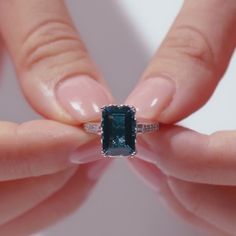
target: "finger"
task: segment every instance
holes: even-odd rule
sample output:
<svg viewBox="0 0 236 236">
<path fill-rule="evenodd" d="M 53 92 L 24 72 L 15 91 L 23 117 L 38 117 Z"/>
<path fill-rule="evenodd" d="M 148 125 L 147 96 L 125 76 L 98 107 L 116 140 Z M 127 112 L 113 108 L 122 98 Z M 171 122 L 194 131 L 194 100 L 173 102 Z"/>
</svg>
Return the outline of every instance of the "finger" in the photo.
<svg viewBox="0 0 236 236">
<path fill-rule="evenodd" d="M 24 123 L 20 125 L 8 122 L 0 122 L 0 181 L 50 174 L 63 170 L 74 165 L 70 160 L 70 156 L 76 156 L 82 160 L 80 163 L 85 163 L 87 156 L 90 162 L 92 158 L 95 160 L 102 158 L 95 149 L 93 153 L 88 153 L 83 146 L 86 145 L 89 149 L 88 142 L 95 138 L 87 134 L 81 129 L 71 126 L 48 120 L 39 120 Z"/>
<path fill-rule="evenodd" d="M 59 0 L 46 0 L 30 1 L 26 0 L 20 1 L 16 0 L 0 2 L 0 29 L 7 46 L 11 54 L 24 94 L 32 106 L 45 117 L 69 123 L 79 123 L 90 120 L 95 120 L 99 118 L 100 111 L 100 107 L 108 103 L 112 103 L 112 98 L 105 83 L 100 74 L 89 57 L 88 53 L 71 20 L 63 1 Z"/>
<path fill-rule="evenodd" d="M 2 70 L 3 56 L 3 45 L 1 35 L 0 37 L 0 70 Z M 0 74 L 1 76 L 1 71 Z"/>
<path fill-rule="evenodd" d="M 236 33 L 235 29 L 236 21 L 236 0 L 223 1 L 219 0 L 201 0 L 195 1 L 191 0 L 187 0 L 184 5 L 179 15 L 171 28 L 164 41 L 144 73 L 140 82 L 128 98 L 126 103 L 136 106 L 139 117 L 147 119 L 155 119 L 165 123 L 172 123 L 185 117 L 202 106 L 208 100 L 227 67 L 228 63 L 236 45 Z"/>
<path fill-rule="evenodd" d="M 148 162 L 137 159 L 133 159 L 129 161 L 131 167 L 138 176 L 148 185 L 157 193 L 159 199 L 174 211 L 175 213 L 186 221 L 194 225 L 197 229 L 201 228 L 211 233 L 211 235 L 216 235 L 227 236 L 227 234 L 220 228 L 220 224 L 216 226 L 210 223 L 207 219 L 199 217 L 194 211 L 190 211 L 182 202 L 178 200 L 169 185 L 168 182 L 169 177 L 164 175 L 156 166 Z"/>
<path fill-rule="evenodd" d="M 167 174 L 183 180 L 194 182 L 221 185 L 236 185 L 236 148 L 235 143 L 236 131 L 223 131 L 214 133 L 211 135 L 204 135 L 183 127 L 173 126 L 167 126 L 169 127 L 164 127 L 158 132 L 147 135 L 143 135 L 143 140 L 146 144 L 144 148 L 149 150 L 146 156 L 144 152 L 138 156 L 142 159 L 144 155 L 146 160 L 150 160 L 150 162 L 157 164 L 160 169 Z"/>
<path fill-rule="evenodd" d="M 178 200 L 188 211 L 192 212 L 196 215 L 206 220 L 213 225 L 220 227 L 223 231 L 227 232 L 231 235 L 235 235 L 236 227 L 235 223 L 236 215 L 235 198 L 236 200 L 236 187 L 220 186 L 216 186 L 201 184 L 197 184 L 183 181 L 172 178 L 170 178 L 168 182 L 171 189 L 173 193 Z"/>
<path fill-rule="evenodd" d="M 111 162 L 107 160 L 103 160 L 98 163 L 95 163 L 84 165 L 79 166 L 77 173 L 73 176 L 63 188 L 46 200 L 33 209 L 12 221 L 0 227 L 0 235 L 23 236 L 32 234 L 42 230 L 47 227 L 57 222 L 63 218 L 69 215 L 76 210 L 80 208 L 91 192 L 91 191 L 106 168 L 109 164 Z"/>
<path fill-rule="evenodd" d="M 0 204 L 1 208 L 0 217 L 0 226 L 7 222 L 17 217 L 31 209 L 50 196 L 64 186 L 67 181 L 72 177 L 78 167 L 74 167 L 67 170 L 52 175 L 42 176 L 35 178 L 29 178 L 20 180 L 8 181 L 0 183 Z"/>
</svg>

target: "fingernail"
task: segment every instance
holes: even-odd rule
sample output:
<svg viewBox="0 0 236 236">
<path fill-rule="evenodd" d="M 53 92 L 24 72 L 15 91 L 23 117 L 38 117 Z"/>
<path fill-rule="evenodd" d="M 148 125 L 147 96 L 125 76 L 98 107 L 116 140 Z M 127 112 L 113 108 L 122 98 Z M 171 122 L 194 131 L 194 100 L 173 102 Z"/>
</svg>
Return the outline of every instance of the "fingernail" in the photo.
<svg viewBox="0 0 236 236">
<path fill-rule="evenodd" d="M 136 153 L 137 158 L 150 163 L 157 167 L 166 175 L 168 175 L 165 170 L 166 169 L 162 168 L 161 157 L 164 155 L 159 149 L 160 142 L 159 144 L 156 134 L 154 137 L 151 133 L 149 134 L 145 134 L 137 140 L 137 155 Z M 154 144 L 154 149 L 153 146 L 153 140 L 157 140 L 156 141 Z"/>
<path fill-rule="evenodd" d="M 59 84 L 56 91 L 57 98 L 60 103 L 65 110 L 70 113 L 72 117 L 79 121 L 84 122 L 86 121 L 99 119 L 100 115 L 100 108 L 107 104 L 112 103 L 112 97 L 110 93 L 100 84 L 96 81 L 88 76 L 84 75 L 67 79 L 66 79 Z"/>
<path fill-rule="evenodd" d="M 154 165 L 150 163 L 145 162 L 141 160 L 137 160 L 133 161 L 131 159 L 130 164 L 130 165 L 132 168 L 145 183 L 154 190 L 159 192 L 163 183 L 163 182 L 165 179 L 165 175 Z"/>
<path fill-rule="evenodd" d="M 174 83 L 171 79 L 162 77 L 158 77 L 154 78 L 150 78 L 139 83 L 132 93 L 131 93 L 126 102 L 126 104 L 129 104 L 135 106 L 137 111 L 137 116 L 141 118 L 148 119 L 157 118 L 164 110 L 170 103 L 173 97 L 175 91 L 175 87 Z"/>
<path fill-rule="evenodd" d="M 141 138 L 137 140 L 137 157 L 142 160 L 149 162 L 155 165 L 157 165 L 157 158 L 158 160 L 157 156 L 158 154 L 153 151 L 152 151 L 147 142 L 146 142 Z"/>
<path fill-rule="evenodd" d="M 69 161 L 75 164 L 83 164 L 98 160 L 103 158 L 100 151 L 101 145 L 100 140 L 96 139 L 97 140 L 94 140 L 81 146 L 74 151 L 71 155 L 69 159 L 71 160 Z"/>
<path fill-rule="evenodd" d="M 88 178 L 91 180 L 96 180 L 102 175 L 104 171 L 108 166 L 111 162 L 113 160 L 109 160 L 105 159 L 107 160 L 102 159 L 102 160 L 95 162 L 93 164 L 90 168 L 87 174 Z"/>
</svg>

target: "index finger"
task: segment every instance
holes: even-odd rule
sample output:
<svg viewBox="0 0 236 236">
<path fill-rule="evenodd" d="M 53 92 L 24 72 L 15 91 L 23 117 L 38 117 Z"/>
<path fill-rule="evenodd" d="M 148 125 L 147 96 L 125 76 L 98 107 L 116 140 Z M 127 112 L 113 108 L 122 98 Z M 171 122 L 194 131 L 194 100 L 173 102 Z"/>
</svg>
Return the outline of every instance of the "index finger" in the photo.
<svg viewBox="0 0 236 236">
<path fill-rule="evenodd" d="M 192 0 L 187 0 L 183 7 L 162 44 L 148 66 L 137 86 L 129 96 L 126 103 L 136 107 L 138 116 L 145 119 L 157 120 L 163 123 L 168 124 L 173 123 L 186 117 L 201 107 L 207 102 L 227 68 L 231 57 L 234 51 L 236 42 L 236 33 L 235 29 L 236 19 L 236 0 L 230 0 L 226 1 L 222 0 L 200 0 L 196 1 Z"/>
<path fill-rule="evenodd" d="M 12 0 L 10 1 L 0 1 L 0 30 L 7 47 L 11 55 L 24 95 L 35 110 L 45 117 L 66 123 L 73 124 L 79 124 L 89 120 L 97 120 L 100 116 L 100 107 L 106 104 L 112 103 L 113 99 L 101 74 L 94 64 L 83 42 L 72 21 L 64 2 L 60 0 L 39 0 L 35 1 L 23 0 Z"/>
</svg>

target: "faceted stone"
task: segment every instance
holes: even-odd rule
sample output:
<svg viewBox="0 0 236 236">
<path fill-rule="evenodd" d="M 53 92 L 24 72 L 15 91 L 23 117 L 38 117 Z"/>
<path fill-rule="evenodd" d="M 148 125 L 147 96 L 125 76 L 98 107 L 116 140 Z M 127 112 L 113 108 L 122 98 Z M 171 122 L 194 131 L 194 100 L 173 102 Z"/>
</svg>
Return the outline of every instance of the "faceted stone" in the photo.
<svg viewBox="0 0 236 236">
<path fill-rule="evenodd" d="M 136 126 L 135 115 L 135 110 L 128 106 L 123 105 L 121 106 L 110 105 L 105 107 L 102 112 L 102 125 L 101 123 L 102 131 L 102 145 L 103 153 L 107 156 L 129 156 L 135 153 Z"/>
</svg>

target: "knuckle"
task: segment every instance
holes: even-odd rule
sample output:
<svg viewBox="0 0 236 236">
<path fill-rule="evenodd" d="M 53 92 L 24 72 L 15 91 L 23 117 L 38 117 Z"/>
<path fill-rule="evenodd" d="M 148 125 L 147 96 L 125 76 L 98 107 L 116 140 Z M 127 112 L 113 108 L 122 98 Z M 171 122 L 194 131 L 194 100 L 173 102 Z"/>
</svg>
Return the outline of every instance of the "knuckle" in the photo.
<svg viewBox="0 0 236 236">
<path fill-rule="evenodd" d="M 181 58 L 183 60 L 190 60 L 200 64 L 206 67 L 212 67 L 214 63 L 214 57 L 213 52 L 207 39 L 199 30 L 193 27 L 185 25 L 187 26 L 182 26 L 176 27 L 170 32 L 163 45 L 164 50 L 167 57 Z"/>
<path fill-rule="evenodd" d="M 57 20 L 52 20 L 43 23 L 39 25 L 29 32 L 23 41 L 21 49 L 18 60 L 21 68 L 29 70 L 36 66 L 45 64 L 50 67 L 54 66 L 62 60 L 62 56 L 66 63 L 69 61 L 79 60 L 83 60 L 86 56 L 87 52 L 82 42 L 79 38 L 74 28 L 68 23 Z"/>
</svg>

